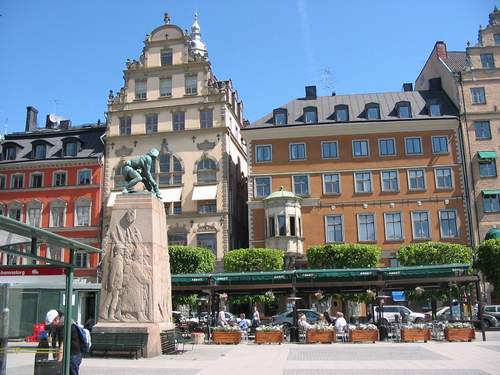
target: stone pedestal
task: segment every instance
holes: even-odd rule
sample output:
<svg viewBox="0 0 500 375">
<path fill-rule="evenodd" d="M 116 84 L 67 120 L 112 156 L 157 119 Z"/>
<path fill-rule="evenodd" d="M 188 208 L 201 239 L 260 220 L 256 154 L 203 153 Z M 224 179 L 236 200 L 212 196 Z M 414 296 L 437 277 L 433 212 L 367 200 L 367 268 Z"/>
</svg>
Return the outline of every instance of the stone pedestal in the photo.
<svg viewBox="0 0 500 375">
<path fill-rule="evenodd" d="M 160 331 L 174 328 L 172 320 L 170 267 L 169 263 L 166 218 L 163 203 L 149 192 L 128 194 L 118 194 L 112 209 L 110 225 L 108 230 L 103 267 L 102 287 L 100 300 L 99 323 L 94 327 L 94 331 L 106 333 L 119 332 L 148 332 L 148 342 L 144 352 L 146 357 L 153 357 L 161 354 Z"/>
</svg>

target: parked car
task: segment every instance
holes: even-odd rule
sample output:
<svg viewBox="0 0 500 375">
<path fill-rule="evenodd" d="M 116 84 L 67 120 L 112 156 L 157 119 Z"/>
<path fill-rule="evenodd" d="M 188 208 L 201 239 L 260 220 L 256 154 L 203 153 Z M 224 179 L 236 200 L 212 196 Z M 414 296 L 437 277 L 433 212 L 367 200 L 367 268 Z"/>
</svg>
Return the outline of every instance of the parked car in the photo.
<svg viewBox="0 0 500 375">
<path fill-rule="evenodd" d="M 490 315 L 494 317 L 498 320 L 500 320 L 500 305 L 486 305 L 483 310 L 484 314 Z"/>
<path fill-rule="evenodd" d="M 415 312 L 404 306 L 394 305 L 387 305 L 383 307 L 383 315 L 382 319 L 386 319 L 386 322 L 393 322 L 396 320 L 396 316 L 399 316 L 399 320 L 401 321 L 403 316 L 408 316 L 409 321 L 416 323 L 423 323 L 425 320 L 425 314 L 421 313 Z M 375 307 L 375 312 L 374 321 L 378 321 L 378 312 L 379 306 Z"/>
<path fill-rule="evenodd" d="M 282 325 L 282 324 L 290 326 L 293 324 L 293 310 L 289 310 L 277 315 L 272 317 L 272 323 L 276 325 Z M 313 310 L 307 309 L 297 309 L 298 315 L 305 314 L 308 324 L 312 324 L 316 323 L 319 319 L 321 315 L 317 312 Z"/>
<path fill-rule="evenodd" d="M 498 320 L 492 315 L 488 313 L 484 312 L 483 311 L 482 318 L 483 324 L 485 328 L 487 328 L 494 327 L 498 325 Z M 437 320 L 443 321 L 447 321 L 451 319 L 449 306 L 446 306 L 437 311 L 436 314 Z M 477 310 L 478 309 L 474 308 L 474 316 L 476 320 L 477 318 Z"/>
</svg>

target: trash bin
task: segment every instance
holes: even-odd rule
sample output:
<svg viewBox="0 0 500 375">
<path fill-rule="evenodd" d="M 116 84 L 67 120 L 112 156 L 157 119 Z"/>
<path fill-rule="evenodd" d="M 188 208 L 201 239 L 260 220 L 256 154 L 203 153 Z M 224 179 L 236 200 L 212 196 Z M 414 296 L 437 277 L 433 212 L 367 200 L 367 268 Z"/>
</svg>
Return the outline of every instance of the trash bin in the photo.
<svg viewBox="0 0 500 375">
<path fill-rule="evenodd" d="M 384 324 L 380 324 L 379 327 L 380 342 L 381 341 L 387 341 L 389 334 L 388 336 L 389 331 L 388 326 Z"/>
<path fill-rule="evenodd" d="M 60 362 L 56 360 L 36 360 L 35 363 L 34 375 L 61 375 L 62 373 L 62 362 Z"/>
</svg>

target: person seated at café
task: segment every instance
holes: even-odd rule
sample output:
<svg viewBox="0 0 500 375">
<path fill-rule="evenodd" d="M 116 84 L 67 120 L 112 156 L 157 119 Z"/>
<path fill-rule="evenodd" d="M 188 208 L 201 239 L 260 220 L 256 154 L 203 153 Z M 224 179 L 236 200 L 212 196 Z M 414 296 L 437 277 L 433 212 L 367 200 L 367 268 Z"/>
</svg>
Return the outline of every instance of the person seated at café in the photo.
<svg viewBox="0 0 500 375">
<path fill-rule="evenodd" d="M 241 313 L 240 315 L 240 319 L 238 323 L 239 326 L 242 332 L 243 337 L 246 338 L 248 337 L 248 332 L 249 326 L 248 321 L 244 313 Z"/>
<path fill-rule="evenodd" d="M 324 319 L 328 325 L 332 325 L 334 323 L 328 311 L 324 311 L 323 316 Z"/>
<path fill-rule="evenodd" d="M 302 330 L 306 330 L 312 327 L 312 325 L 307 322 L 307 319 L 305 314 L 301 314 L 299 318 L 298 325 Z"/>
<path fill-rule="evenodd" d="M 337 318 L 335 322 L 335 330 L 340 333 L 340 332 L 344 332 L 347 326 L 347 321 L 346 321 L 342 312 L 337 312 Z"/>
</svg>

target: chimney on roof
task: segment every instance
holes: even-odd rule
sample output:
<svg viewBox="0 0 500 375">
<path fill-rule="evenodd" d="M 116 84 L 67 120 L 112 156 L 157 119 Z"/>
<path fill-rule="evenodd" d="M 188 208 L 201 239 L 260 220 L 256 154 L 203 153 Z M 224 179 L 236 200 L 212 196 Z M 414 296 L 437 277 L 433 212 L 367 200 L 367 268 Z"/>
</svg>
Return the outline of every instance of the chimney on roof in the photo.
<svg viewBox="0 0 500 375">
<path fill-rule="evenodd" d="M 448 59 L 446 43 L 445 45 L 444 41 L 437 41 L 435 45 L 436 53 L 437 57 L 443 59 Z"/>
<path fill-rule="evenodd" d="M 49 113 L 46 117 L 46 122 L 45 127 L 48 129 L 52 129 L 57 127 L 57 121 L 55 121 L 55 116 L 50 114 Z"/>
<path fill-rule="evenodd" d="M 336 96 L 336 92 L 334 91 L 333 90 L 331 96 Z"/>
<path fill-rule="evenodd" d="M 35 107 L 31 106 L 27 106 L 26 123 L 25 127 L 25 131 L 28 132 L 34 131 L 37 127 L 37 117 L 38 111 Z"/>
<path fill-rule="evenodd" d="M 403 91 L 405 92 L 409 91 L 413 91 L 413 84 L 411 83 L 403 83 Z"/>
<path fill-rule="evenodd" d="M 305 95 L 306 93 L 305 99 L 315 99 L 317 98 L 316 91 L 316 86 L 306 86 L 305 89 Z"/>
<path fill-rule="evenodd" d="M 59 128 L 63 130 L 68 130 L 71 126 L 71 120 L 61 120 L 59 124 Z"/>
</svg>

